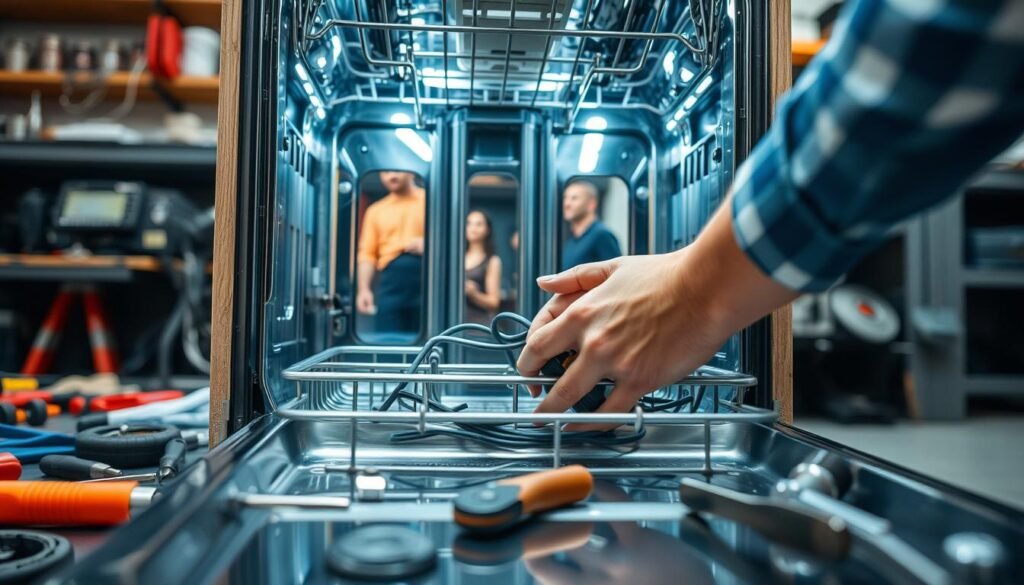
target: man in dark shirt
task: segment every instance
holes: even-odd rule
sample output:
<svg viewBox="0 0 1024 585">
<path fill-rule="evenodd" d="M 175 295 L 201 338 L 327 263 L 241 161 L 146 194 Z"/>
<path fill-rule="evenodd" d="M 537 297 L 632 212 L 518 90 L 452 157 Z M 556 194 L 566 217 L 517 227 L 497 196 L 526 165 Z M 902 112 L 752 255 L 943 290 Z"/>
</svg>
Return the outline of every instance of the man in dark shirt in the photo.
<svg viewBox="0 0 1024 585">
<path fill-rule="evenodd" d="M 561 270 L 566 270 L 580 264 L 602 261 L 617 257 L 622 254 L 620 246 L 615 236 L 597 217 L 599 191 L 595 185 L 587 181 L 577 180 L 568 184 L 563 193 L 563 214 L 569 230 L 562 252 Z"/>
</svg>

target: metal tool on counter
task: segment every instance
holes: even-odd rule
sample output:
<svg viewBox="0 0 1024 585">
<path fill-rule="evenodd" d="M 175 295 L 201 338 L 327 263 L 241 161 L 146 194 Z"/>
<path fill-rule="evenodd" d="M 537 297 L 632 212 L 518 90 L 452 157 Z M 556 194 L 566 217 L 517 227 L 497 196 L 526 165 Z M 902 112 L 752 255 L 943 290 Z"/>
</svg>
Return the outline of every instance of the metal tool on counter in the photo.
<svg viewBox="0 0 1024 585">
<path fill-rule="evenodd" d="M 84 483 L 41 481 L 0 481 L 0 525 L 13 526 L 107 526 L 119 524 L 128 520 L 133 512 L 149 505 L 157 492 L 153 487 L 139 486 L 137 482 Z"/>
<path fill-rule="evenodd" d="M 0 402 L 0 424 L 6 424 L 11 425 L 28 423 L 31 426 L 42 426 L 50 417 L 59 415 L 61 411 L 59 406 L 48 404 L 42 400 L 38 399 L 34 399 L 27 402 L 23 408 L 17 408 L 12 403 L 6 402 Z"/>
<path fill-rule="evenodd" d="M 122 471 L 104 463 L 83 459 L 68 455 L 49 455 L 42 458 L 39 463 L 40 470 L 48 476 L 72 481 L 105 478 L 119 477 L 123 475 Z"/>
<path fill-rule="evenodd" d="M 38 462 L 43 456 L 51 454 L 64 454 L 73 453 L 75 449 L 75 438 L 70 435 L 0 424 L 0 450 L 11 453 L 23 464 Z"/>
<path fill-rule="evenodd" d="M 490 533 L 505 530 L 537 514 L 584 500 L 589 496 L 593 487 L 593 475 L 582 465 L 571 465 L 562 468 L 538 472 L 502 480 L 471 488 L 461 492 L 454 501 L 454 518 L 456 523 L 470 531 Z"/>
<path fill-rule="evenodd" d="M 152 403 L 177 399 L 184 396 L 184 392 L 177 390 L 163 390 L 159 391 L 150 391 L 113 394 L 94 397 L 79 396 L 70 400 L 69 407 L 71 413 L 77 415 L 85 413 L 116 411 Z"/>
<path fill-rule="evenodd" d="M 842 519 L 781 499 L 745 494 L 689 478 L 683 478 L 679 490 L 681 501 L 694 512 L 712 514 L 749 527 L 773 542 L 828 560 L 842 560 L 848 555 L 851 540 L 849 531 Z"/>
<path fill-rule="evenodd" d="M 179 398 L 108 412 L 84 414 L 78 422 L 78 429 L 82 430 L 96 426 L 154 422 L 178 426 L 203 427 L 208 426 L 209 388 L 202 388 Z"/>
<path fill-rule="evenodd" d="M 892 532 L 891 522 L 841 500 L 852 485 L 852 473 L 848 465 L 838 455 L 822 453 L 796 466 L 788 478 L 779 481 L 775 490 L 776 497 L 794 500 L 809 508 L 842 519 L 860 545 L 873 552 L 869 562 L 885 564 L 887 572 L 899 577 L 900 582 L 939 585 L 955 582 L 947 571 Z"/>
<path fill-rule="evenodd" d="M 0 480 L 16 480 L 20 478 L 22 470 L 21 462 L 12 454 L 8 452 L 0 452 Z"/>
</svg>

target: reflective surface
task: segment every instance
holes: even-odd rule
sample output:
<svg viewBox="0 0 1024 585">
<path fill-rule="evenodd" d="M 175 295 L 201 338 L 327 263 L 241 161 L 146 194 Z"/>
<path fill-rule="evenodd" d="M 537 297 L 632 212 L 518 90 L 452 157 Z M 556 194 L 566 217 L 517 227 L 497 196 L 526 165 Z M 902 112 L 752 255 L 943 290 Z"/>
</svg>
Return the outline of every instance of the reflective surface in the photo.
<svg viewBox="0 0 1024 585">
<path fill-rule="evenodd" d="M 359 183 L 355 214 L 357 248 L 355 283 L 356 335 L 368 343 L 404 344 L 413 342 L 422 334 L 424 319 L 424 258 L 426 235 L 426 192 L 422 177 L 408 171 L 386 171 L 364 173 Z"/>
<path fill-rule="evenodd" d="M 489 324 L 494 315 L 502 311 L 518 311 L 516 295 L 519 275 L 519 182 L 513 176 L 502 173 L 478 173 L 471 176 L 467 186 L 467 209 L 465 229 L 465 256 L 463 264 L 465 280 L 463 322 Z"/>
<path fill-rule="evenodd" d="M 560 270 L 567 270 L 579 264 L 603 261 L 626 254 L 632 249 L 630 234 L 631 200 L 629 186 L 620 177 L 589 177 L 577 176 L 570 179 L 562 190 L 561 197 L 562 221 Z"/>
<path fill-rule="evenodd" d="M 566 462 L 619 470 L 602 475 L 591 501 L 577 513 L 561 512 L 495 541 L 465 540 L 443 508 L 463 487 L 503 476 L 497 465 L 511 463 L 540 470 L 552 464 L 546 450 L 487 450 L 471 443 L 437 439 L 413 445 L 391 445 L 386 438 L 401 425 L 377 424 L 361 432 L 357 467 L 376 466 L 388 481 L 384 502 L 354 502 L 349 509 L 246 508 L 232 502 L 238 492 L 352 496 L 353 484 L 348 473 L 350 430 L 343 422 L 282 421 L 269 415 L 258 420 L 190 470 L 147 512 L 111 537 L 107 544 L 55 582 L 100 583 L 128 580 L 159 583 L 342 583 L 327 571 L 324 555 L 337 535 L 368 523 L 395 521 L 431 537 L 439 553 L 439 566 L 419 583 L 670 583 L 689 582 L 754 583 L 780 581 L 898 582 L 898 577 L 873 549 L 856 540 L 849 559 L 829 566 L 788 553 L 742 524 L 711 518 L 705 523 L 688 518 L 676 492 L 680 478 L 687 477 L 748 494 L 769 495 L 775 483 L 808 457 L 825 451 L 840 455 L 854 468 L 854 484 L 842 501 L 891 522 L 893 533 L 922 554 L 952 572 L 956 564 L 942 550 L 944 537 L 966 531 L 986 534 L 1010 552 L 1024 545 L 1023 514 L 779 425 L 721 424 L 711 428 L 713 474 L 702 474 L 701 426 L 654 429 L 638 448 L 627 451 L 579 448 L 566 450 Z M 998 571 L 998 582 L 1013 583 L 1024 579 L 1024 562 L 1010 555 Z"/>
</svg>

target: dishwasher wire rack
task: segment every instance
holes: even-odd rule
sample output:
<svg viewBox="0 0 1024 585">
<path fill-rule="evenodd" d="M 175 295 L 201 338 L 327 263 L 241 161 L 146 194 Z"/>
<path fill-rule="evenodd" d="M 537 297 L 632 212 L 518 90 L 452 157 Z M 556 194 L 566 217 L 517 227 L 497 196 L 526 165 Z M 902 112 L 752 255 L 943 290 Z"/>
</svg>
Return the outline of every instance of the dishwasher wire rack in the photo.
<svg viewBox="0 0 1024 585">
<path fill-rule="evenodd" d="M 451 427 L 459 425 L 508 426 L 534 430 L 536 425 L 550 425 L 550 460 L 553 467 L 560 467 L 564 456 L 564 424 L 579 423 L 630 426 L 638 441 L 647 427 L 684 425 L 703 426 L 703 472 L 710 475 L 713 471 L 711 459 L 711 426 L 723 423 L 752 423 L 769 424 L 778 419 L 775 411 L 742 405 L 744 390 L 758 383 L 753 376 L 705 365 L 691 375 L 658 392 L 673 394 L 683 388 L 712 387 L 713 400 L 709 412 L 645 412 L 639 404 L 631 413 L 614 414 L 569 412 L 546 414 L 520 412 L 522 386 L 533 384 L 551 386 L 558 378 L 546 376 L 520 376 L 506 364 L 471 364 L 445 363 L 443 349 L 435 347 L 415 372 L 410 372 L 408 360 L 420 352 L 420 347 L 374 346 L 340 346 L 325 350 L 284 370 L 282 377 L 296 384 L 296 398 L 278 409 L 277 414 L 284 419 L 348 423 L 350 433 L 350 467 L 355 470 L 359 427 L 366 423 L 383 423 L 414 428 L 424 436 L 432 427 Z M 408 384 L 417 404 L 407 404 L 408 410 L 386 411 L 374 409 L 400 383 Z M 428 409 L 431 402 L 446 401 L 472 402 L 473 408 L 438 411 Z M 721 397 L 721 387 L 736 389 L 732 400 Z M 613 382 L 605 380 L 601 385 L 612 386 Z"/>
<path fill-rule="evenodd" d="M 388 0 L 353 0 L 348 18 L 338 18 L 345 7 L 321 0 L 296 0 L 293 46 L 304 61 L 313 53 L 312 44 L 319 41 L 332 48 L 355 81 L 356 95 L 324 100 L 334 106 L 350 101 L 412 103 L 417 127 L 424 127 L 423 105 L 543 108 L 565 110 L 565 125 L 571 130 L 579 111 L 586 106 L 629 109 L 647 109 L 662 117 L 672 114 L 694 93 L 699 93 L 718 57 L 721 22 L 724 17 L 723 0 L 690 0 L 675 22 L 659 31 L 669 0 L 654 0 L 648 10 L 636 10 L 643 0 L 628 2 L 622 30 L 603 30 L 593 24 L 595 0 L 586 0 L 581 18 L 570 0 L 446 0 L 425 10 L 399 9 L 388 12 Z M 674 77 L 674 89 L 659 107 L 630 100 L 635 88 L 647 86 L 662 67 L 648 67 L 649 62 L 661 63 L 665 58 L 678 59 L 682 53 L 699 69 L 687 78 Z M 478 50 L 478 36 L 498 46 L 503 35 L 506 45 Z M 386 95 L 384 88 L 399 80 L 399 96 Z M 639 56 L 630 61 L 629 43 L 641 43 Z M 353 44 L 344 31 L 353 31 L 359 42 Z M 597 102 L 588 102 L 588 97 L 596 87 Z M 616 97 L 606 101 L 603 94 L 610 89 Z M 319 15 L 325 6 L 328 18 Z M 454 35 L 456 47 L 449 46 Z M 606 78 L 611 83 L 595 83 Z M 653 51 L 656 42 L 662 50 Z"/>
</svg>

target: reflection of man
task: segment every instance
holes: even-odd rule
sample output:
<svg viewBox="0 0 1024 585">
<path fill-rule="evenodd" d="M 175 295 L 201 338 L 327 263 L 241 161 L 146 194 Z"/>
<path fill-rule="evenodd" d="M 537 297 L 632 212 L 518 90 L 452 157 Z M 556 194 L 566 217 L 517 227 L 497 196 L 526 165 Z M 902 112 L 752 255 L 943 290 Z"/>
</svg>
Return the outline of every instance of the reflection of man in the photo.
<svg viewBox="0 0 1024 585">
<path fill-rule="evenodd" d="M 377 315 L 376 329 L 380 332 L 417 332 L 420 326 L 422 259 L 424 243 L 425 191 L 416 185 L 412 172 L 380 172 L 380 181 L 390 193 L 368 207 L 364 215 L 358 249 L 357 297 L 356 304 L 358 312 Z"/>
<path fill-rule="evenodd" d="M 607 260 L 621 255 L 621 249 L 615 236 L 597 217 L 598 198 L 599 194 L 597 187 L 590 182 L 578 180 L 570 183 L 563 192 L 563 215 L 569 226 L 569 234 L 563 247 L 561 269 L 566 270 L 580 264 Z"/>
</svg>

